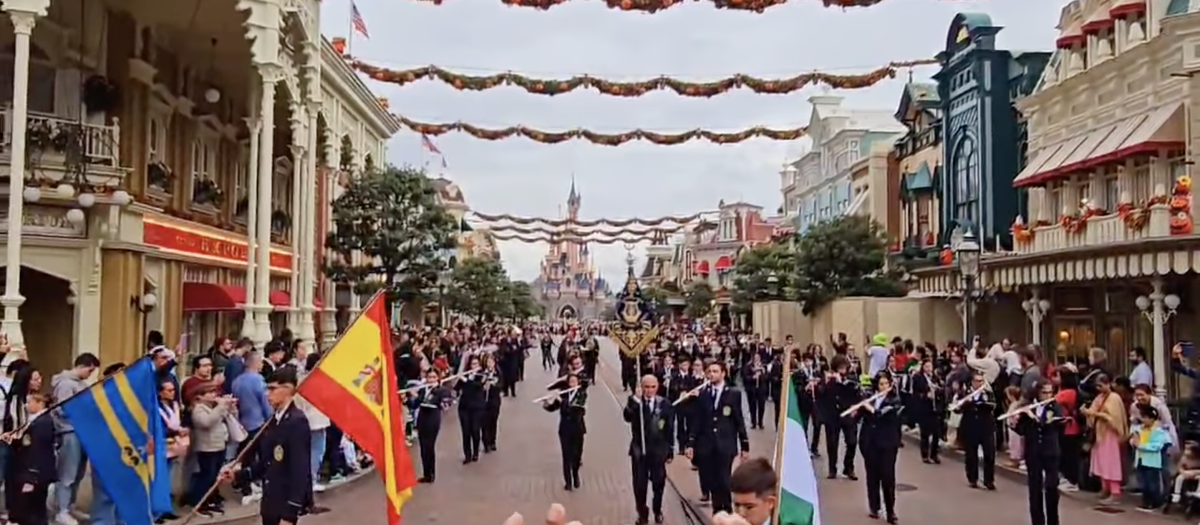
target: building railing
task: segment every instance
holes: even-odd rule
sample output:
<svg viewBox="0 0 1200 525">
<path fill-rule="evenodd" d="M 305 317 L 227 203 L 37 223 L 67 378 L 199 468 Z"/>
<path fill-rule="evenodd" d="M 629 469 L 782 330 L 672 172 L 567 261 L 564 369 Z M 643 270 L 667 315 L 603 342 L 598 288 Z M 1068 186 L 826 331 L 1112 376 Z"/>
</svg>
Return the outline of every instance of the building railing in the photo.
<svg viewBox="0 0 1200 525">
<path fill-rule="evenodd" d="M 1069 249 L 1090 247 L 1155 238 L 1169 237 L 1171 235 L 1169 206 L 1165 204 L 1153 205 L 1146 211 L 1137 211 L 1091 216 L 1081 225 L 1077 222 L 1063 221 L 1047 225 L 1035 225 L 1029 230 L 1030 234 L 1023 239 L 1021 234 L 1016 234 L 1015 252 L 1025 254 L 1038 253 Z M 1131 214 L 1145 213 L 1146 217 L 1142 219 L 1131 218 Z"/>
<path fill-rule="evenodd" d="M 33 112 L 29 112 L 27 121 L 26 138 L 28 146 L 27 157 L 31 166 L 35 164 L 45 168 L 66 163 L 70 143 L 79 144 L 82 160 L 91 166 L 120 169 L 120 122 L 114 117 L 112 125 L 94 124 L 54 115 Z M 0 108 L 0 162 L 7 162 L 11 151 L 13 130 L 12 106 L 6 105 Z"/>
</svg>

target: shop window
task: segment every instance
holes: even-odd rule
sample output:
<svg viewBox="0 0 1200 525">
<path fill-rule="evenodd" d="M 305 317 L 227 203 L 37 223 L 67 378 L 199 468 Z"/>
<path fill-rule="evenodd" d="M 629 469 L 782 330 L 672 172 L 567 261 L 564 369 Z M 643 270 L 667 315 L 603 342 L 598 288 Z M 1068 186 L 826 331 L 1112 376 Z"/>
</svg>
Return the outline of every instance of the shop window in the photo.
<svg viewBox="0 0 1200 525">
<path fill-rule="evenodd" d="M 1089 349 L 1096 346 L 1095 333 L 1092 318 L 1056 318 L 1054 324 L 1055 350 L 1054 354 L 1056 363 L 1073 362 L 1086 362 Z"/>
<path fill-rule="evenodd" d="M 955 217 L 960 220 L 968 221 L 972 224 L 976 224 L 978 219 L 980 189 L 979 172 L 979 156 L 974 139 L 966 136 L 957 146 L 953 159 L 954 163 L 953 167 L 956 193 L 955 197 Z"/>
</svg>

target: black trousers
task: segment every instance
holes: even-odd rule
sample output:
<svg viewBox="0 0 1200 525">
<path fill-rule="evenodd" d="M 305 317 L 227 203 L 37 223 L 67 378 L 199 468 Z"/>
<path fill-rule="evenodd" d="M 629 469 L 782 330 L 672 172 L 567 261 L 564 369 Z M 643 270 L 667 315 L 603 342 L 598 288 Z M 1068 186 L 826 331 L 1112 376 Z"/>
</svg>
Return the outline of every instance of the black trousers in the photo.
<svg viewBox="0 0 1200 525">
<path fill-rule="evenodd" d="M 943 421 L 939 414 L 930 414 L 924 413 L 917 416 L 917 424 L 919 428 L 920 436 L 920 445 L 921 457 L 924 459 L 937 459 L 939 456 L 939 447 L 942 434 L 942 428 Z"/>
<path fill-rule="evenodd" d="M 834 475 L 838 472 L 837 465 L 839 442 L 839 435 L 845 438 L 846 449 L 842 464 L 842 473 L 848 475 L 854 473 L 854 467 L 857 444 L 857 423 L 851 418 L 838 418 L 838 420 L 827 422 L 824 428 L 826 436 L 826 451 L 829 475 Z"/>
<path fill-rule="evenodd" d="M 242 465 L 245 465 L 238 476 L 238 483 L 235 485 L 240 489 L 240 493 L 244 496 L 252 494 L 252 483 L 259 480 L 253 474 L 248 465 L 257 464 L 257 460 L 259 452 L 259 447 L 255 446 L 248 450 L 242 458 Z M 247 438 L 237 445 L 238 455 L 256 440 Z M 247 429 L 247 436 L 257 436 L 262 426 L 251 429 Z"/>
<path fill-rule="evenodd" d="M 466 409 L 460 408 L 458 413 L 461 431 L 462 445 L 464 459 L 477 459 L 481 448 L 482 436 L 482 424 L 484 411 L 481 409 Z"/>
<path fill-rule="evenodd" d="M 487 449 L 495 448 L 498 432 L 498 420 L 500 416 L 500 405 L 498 404 L 486 408 L 484 412 L 481 432 L 482 442 L 486 450 Z"/>
<path fill-rule="evenodd" d="M 327 464 L 327 472 L 330 477 L 340 474 L 344 476 L 351 473 L 341 446 L 342 439 L 344 434 L 337 426 L 332 424 L 327 428 L 326 435 L 326 443 L 325 456 L 324 460 Z"/>
<path fill-rule="evenodd" d="M 438 436 L 440 432 L 440 423 L 437 425 L 418 426 L 418 440 L 423 476 L 431 481 L 435 479 L 436 473 L 436 444 Z"/>
<path fill-rule="evenodd" d="M 820 444 L 823 425 L 820 419 L 812 411 L 806 412 L 802 411 L 802 417 L 805 423 L 805 431 L 808 437 L 810 445 L 810 452 L 815 454 L 818 450 Z M 811 432 L 808 430 L 811 425 Z"/>
<path fill-rule="evenodd" d="M 762 427 L 764 422 L 765 410 L 768 396 L 762 389 L 752 388 L 746 390 L 750 412 L 751 423 L 753 427 Z"/>
<path fill-rule="evenodd" d="M 683 450 L 687 442 L 688 433 L 690 428 L 690 422 L 691 414 L 685 410 L 678 410 L 676 413 L 676 435 L 679 447 L 677 450 Z"/>
<path fill-rule="evenodd" d="M 966 478 L 971 483 L 979 482 L 980 458 L 980 449 L 982 449 L 983 484 L 989 485 L 994 483 L 994 474 L 996 454 L 995 432 L 991 425 L 982 425 L 972 422 L 964 429 L 963 438 Z"/>
<path fill-rule="evenodd" d="M 519 380 L 519 373 L 515 366 L 513 366 L 501 373 L 502 380 L 501 390 L 501 394 L 516 397 L 516 385 Z"/>
<path fill-rule="evenodd" d="M 773 408 L 773 424 L 775 429 L 779 430 L 781 404 L 780 394 L 774 392 L 777 389 L 772 389 L 772 391 L 769 395 Z"/>
<path fill-rule="evenodd" d="M 706 487 L 711 499 L 712 509 L 714 513 L 721 511 L 732 513 L 731 473 L 734 456 L 720 453 L 716 451 L 712 451 L 702 454 L 696 454 L 697 463 L 702 487 Z"/>
<path fill-rule="evenodd" d="M 881 509 L 881 495 L 883 508 L 889 516 L 895 514 L 896 464 L 898 450 L 888 447 L 871 447 L 864 447 L 862 451 L 865 469 L 867 493 L 869 510 L 873 513 L 878 513 Z"/>
<path fill-rule="evenodd" d="M 1064 435 L 1060 436 L 1060 446 L 1061 456 L 1059 466 L 1059 471 L 1062 478 L 1077 486 L 1079 485 L 1081 470 L 1082 450 L 1083 436 L 1079 434 L 1073 435 Z"/>
<path fill-rule="evenodd" d="M 48 495 L 49 483 L 34 484 L 31 492 L 23 492 L 23 484 L 18 483 L 6 486 L 6 492 L 14 492 L 15 506 L 9 508 L 9 516 L 11 521 L 19 525 L 47 525 L 49 521 L 49 512 L 46 503 Z"/>
<path fill-rule="evenodd" d="M 1027 473 L 1028 499 L 1031 525 L 1059 525 L 1059 514 L 1058 510 L 1060 495 L 1058 488 L 1059 480 L 1059 466 L 1060 458 L 1056 456 L 1045 456 L 1035 451 L 1026 451 L 1025 458 Z"/>
<path fill-rule="evenodd" d="M 556 364 L 551 352 L 546 349 L 542 349 L 542 365 L 545 370 L 549 370 L 555 366 Z"/>
<path fill-rule="evenodd" d="M 584 442 L 584 435 L 579 433 L 571 432 L 560 432 L 559 433 L 560 448 L 562 459 L 562 472 L 565 485 L 574 487 L 580 485 L 580 478 L 579 473 L 582 461 L 582 457 Z"/>
<path fill-rule="evenodd" d="M 666 479 L 665 464 L 665 458 L 648 458 L 644 456 L 631 456 L 633 487 L 636 506 L 639 518 L 644 519 L 648 516 L 648 512 L 651 508 L 657 516 L 662 514 L 662 502 Z M 652 501 L 650 507 L 646 506 L 647 484 L 652 490 Z"/>
</svg>

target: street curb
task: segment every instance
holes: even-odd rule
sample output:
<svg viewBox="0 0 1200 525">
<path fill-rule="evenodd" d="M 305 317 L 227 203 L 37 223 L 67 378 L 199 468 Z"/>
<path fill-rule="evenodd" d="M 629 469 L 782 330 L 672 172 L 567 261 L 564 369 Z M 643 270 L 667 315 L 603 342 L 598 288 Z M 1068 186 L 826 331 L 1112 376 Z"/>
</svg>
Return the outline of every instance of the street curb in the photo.
<svg viewBox="0 0 1200 525">
<path fill-rule="evenodd" d="M 189 522 L 200 525 L 218 525 L 250 519 L 254 519 L 260 516 L 260 507 L 257 502 L 249 505 L 244 505 L 236 511 L 208 518 L 199 515 Z M 318 494 L 314 494 L 315 499 L 319 500 L 335 493 L 341 492 L 351 485 L 356 485 L 360 480 L 375 475 L 376 469 L 374 465 L 350 475 L 343 481 L 335 485 L 327 486 L 326 490 Z M 168 521 L 165 525 L 173 525 L 185 523 L 190 513 L 185 513 L 177 520 Z M 248 512 L 243 511 L 242 508 L 252 509 Z"/>
</svg>

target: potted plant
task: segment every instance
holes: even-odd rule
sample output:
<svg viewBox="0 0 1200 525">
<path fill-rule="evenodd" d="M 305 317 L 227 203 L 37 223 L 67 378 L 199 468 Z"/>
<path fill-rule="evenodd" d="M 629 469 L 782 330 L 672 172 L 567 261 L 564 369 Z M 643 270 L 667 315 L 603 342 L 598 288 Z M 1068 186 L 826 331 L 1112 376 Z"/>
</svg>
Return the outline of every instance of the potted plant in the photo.
<svg viewBox="0 0 1200 525">
<path fill-rule="evenodd" d="M 34 120 L 28 124 L 26 137 L 27 147 L 30 152 L 38 152 L 53 151 L 61 153 L 65 151 L 71 138 L 69 131 L 44 120 Z"/>
<path fill-rule="evenodd" d="M 86 79 L 83 85 L 82 98 L 89 112 L 109 112 L 115 110 L 119 106 L 121 98 L 120 88 L 108 78 L 102 75 L 92 75 Z"/>
</svg>

